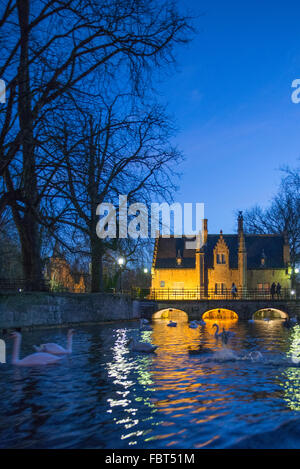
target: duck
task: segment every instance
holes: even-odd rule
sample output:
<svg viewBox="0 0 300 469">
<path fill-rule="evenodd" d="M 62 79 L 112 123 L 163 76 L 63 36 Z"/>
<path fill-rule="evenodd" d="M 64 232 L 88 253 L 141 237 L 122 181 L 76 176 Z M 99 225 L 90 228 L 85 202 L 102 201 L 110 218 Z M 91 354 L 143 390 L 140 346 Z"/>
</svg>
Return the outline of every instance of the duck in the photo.
<svg viewBox="0 0 300 469">
<path fill-rule="evenodd" d="M 27 356 L 22 359 L 19 358 L 21 345 L 22 337 L 21 333 L 17 332 L 12 332 L 11 337 L 14 341 L 13 347 L 12 362 L 13 365 L 22 366 L 40 366 L 44 365 L 53 364 L 58 362 L 63 358 L 49 353 L 41 352 L 34 353 Z"/>
<path fill-rule="evenodd" d="M 67 348 L 65 348 L 55 343 L 48 343 L 42 344 L 39 346 L 34 346 L 35 350 L 38 352 L 42 352 L 49 353 L 53 355 L 62 355 L 71 354 L 72 352 L 72 338 L 74 333 L 75 333 L 74 329 L 69 329 L 67 335 Z"/>
<path fill-rule="evenodd" d="M 170 321 L 167 325 L 167 326 L 172 327 L 176 327 L 177 326 L 177 322 L 173 322 L 171 319 Z"/>
<path fill-rule="evenodd" d="M 143 342 L 139 342 L 131 338 L 127 343 L 131 351 L 141 352 L 146 353 L 153 353 L 158 347 L 158 346 Z"/>
<path fill-rule="evenodd" d="M 207 323 L 203 320 L 199 320 L 201 321 L 197 321 L 198 325 L 203 326 L 207 325 L 205 324 Z"/>
<path fill-rule="evenodd" d="M 198 323 L 196 321 L 192 321 L 191 323 L 190 321 L 189 328 L 197 329 L 198 327 Z"/>
</svg>

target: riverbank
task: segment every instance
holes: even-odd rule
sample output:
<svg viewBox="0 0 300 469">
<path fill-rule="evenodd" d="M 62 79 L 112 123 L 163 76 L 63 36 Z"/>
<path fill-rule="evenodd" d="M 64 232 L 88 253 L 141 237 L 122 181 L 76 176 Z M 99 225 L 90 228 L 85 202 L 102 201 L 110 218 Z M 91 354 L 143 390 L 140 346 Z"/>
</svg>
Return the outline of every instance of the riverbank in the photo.
<svg viewBox="0 0 300 469">
<path fill-rule="evenodd" d="M 21 329 L 44 328 L 82 324 L 89 324 L 115 321 L 136 319 L 140 316 L 134 301 L 130 298 L 122 295 L 105 293 L 85 294 L 59 293 L 7 293 L 5 294 L 0 294 L 0 329 L 23 328 Z"/>
</svg>

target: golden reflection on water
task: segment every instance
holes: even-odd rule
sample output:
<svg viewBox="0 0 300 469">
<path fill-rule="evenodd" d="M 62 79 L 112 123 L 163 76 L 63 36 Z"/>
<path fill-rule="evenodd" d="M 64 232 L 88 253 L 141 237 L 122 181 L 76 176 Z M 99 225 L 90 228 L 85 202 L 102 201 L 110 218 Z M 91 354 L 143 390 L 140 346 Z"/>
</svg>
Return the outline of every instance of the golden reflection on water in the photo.
<svg viewBox="0 0 300 469">
<path fill-rule="evenodd" d="M 240 323 L 237 331 L 238 319 L 206 319 L 206 326 L 195 329 L 189 328 L 189 323 L 177 316 L 177 327 L 171 328 L 167 326 L 169 319 L 157 319 L 152 322 L 152 331 L 142 331 L 135 329 L 130 333 L 125 329 L 116 330 L 116 338 L 112 346 L 113 360 L 107 364 L 108 373 L 114 384 L 118 385 L 118 390 L 109 397 L 108 401 L 112 418 L 122 429 L 121 440 L 127 440 L 129 445 L 136 445 L 140 436 L 146 442 L 166 439 L 168 447 L 179 443 L 176 425 L 180 421 L 180 432 L 190 432 L 191 426 L 204 425 L 220 418 L 225 418 L 228 413 L 228 402 L 235 399 L 232 387 L 223 385 L 224 363 L 211 358 L 208 365 L 206 359 L 217 351 L 223 353 L 222 349 L 233 350 L 235 346 L 239 352 L 241 343 L 246 338 L 248 325 Z M 288 367 L 283 374 L 284 399 L 292 410 L 300 410 L 300 369 Z M 256 321 L 249 326 L 258 332 L 257 336 L 263 337 L 263 347 L 270 350 L 279 346 L 272 341 L 284 333 L 281 321 Z M 143 342 L 149 342 L 158 346 L 155 354 L 144 355 L 130 352 L 127 344 L 128 334 Z M 238 333 L 226 346 L 214 336 L 215 332 L 214 324 L 218 324 L 220 332 L 224 328 Z M 300 327 L 296 327 L 292 336 L 290 350 L 291 354 L 298 350 L 300 360 Z M 199 440 L 199 447 L 208 445 L 203 435 Z M 149 410 L 146 414 L 140 407 L 140 403 Z M 155 411 L 161 417 L 158 421 Z M 118 417 L 114 418 L 114 408 Z M 217 433 L 212 439 L 220 437 Z M 279 383 L 283 381 L 280 375 Z M 137 385 L 143 389 L 138 390 Z"/>
<path fill-rule="evenodd" d="M 232 329 L 236 324 L 237 320 L 220 320 L 206 321 L 206 328 L 200 327 L 196 329 L 189 328 L 188 323 L 179 321 L 174 329 L 167 326 L 168 320 L 159 319 L 153 323 L 152 343 L 159 346 L 152 367 L 152 375 L 157 391 L 163 391 L 164 398 L 154 398 L 152 401 L 160 413 L 171 416 L 173 423 L 177 419 L 190 417 L 188 422 L 204 423 L 220 417 L 223 398 L 232 399 L 222 391 L 217 383 L 204 384 L 204 377 L 207 377 L 208 373 L 218 375 L 222 373 L 222 365 L 216 363 L 208 370 L 205 364 L 197 360 L 197 367 L 190 359 L 189 352 L 198 351 L 197 358 L 201 356 L 201 346 L 205 340 L 206 354 L 223 347 L 221 340 L 215 340 L 213 324 L 217 322 L 220 328 Z M 161 438 L 168 438 L 164 434 Z M 209 416 L 206 414 L 209 408 Z M 171 441 L 175 444 L 175 440 Z"/>
</svg>

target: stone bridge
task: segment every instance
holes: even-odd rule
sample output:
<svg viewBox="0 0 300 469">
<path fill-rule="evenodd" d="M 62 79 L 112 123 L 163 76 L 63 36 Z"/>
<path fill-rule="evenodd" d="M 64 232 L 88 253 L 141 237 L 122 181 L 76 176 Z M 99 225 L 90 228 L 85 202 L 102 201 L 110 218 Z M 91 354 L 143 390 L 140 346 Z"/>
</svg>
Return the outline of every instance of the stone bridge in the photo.
<svg viewBox="0 0 300 469">
<path fill-rule="evenodd" d="M 152 318 L 154 314 L 167 309 L 179 310 L 185 312 L 188 316 L 189 320 L 197 319 L 200 320 L 204 313 L 212 310 L 225 309 L 235 312 L 238 315 L 239 319 L 245 320 L 252 319 L 255 313 L 263 309 L 270 309 L 282 313 L 281 316 L 286 317 L 296 316 L 300 319 L 300 300 L 273 300 L 269 299 L 253 300 L 236 300 L 232 299 L 224 300 L 218 299 L 216 300 L 140 300 L 138 306 L 140 316 L 148 319 Z M 155 317 L 159 317 L 158 313 Z"/>
</svg>

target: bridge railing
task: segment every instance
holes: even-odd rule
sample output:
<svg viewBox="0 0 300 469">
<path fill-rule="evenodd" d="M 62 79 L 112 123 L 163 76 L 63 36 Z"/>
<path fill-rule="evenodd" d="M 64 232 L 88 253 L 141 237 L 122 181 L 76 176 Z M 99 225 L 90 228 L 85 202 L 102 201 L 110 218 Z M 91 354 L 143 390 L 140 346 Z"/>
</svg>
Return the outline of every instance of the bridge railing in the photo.
<svg viewBox="0 0 300 469">
<path fill-rule="evenodd" d="M 32 290 L 32 283 L 36 286 L 38 286 L 38 290 L 47 292 L 50 291 L 50 286 L 49 281 L 43 278 L 36 280 L 33 282 L 29 280 L 24 278 L 14 279 L 0 278 L 0 292 L 20 292 L 28 291 Z"/>
<path fill-rule="evenodd" d="M 296 295 L 294 290 L 285 288 L 282 288 L 279 294 L 272 294 L 268 291 L 264 291 L 256 289 L 238 289 L 237 293 L 233 294 L 230 290 L 222 291 L 215 291 L 215 289 L 204 289 L 200 288 L 196 289 L 170 289 L 166 288 L 158 289 L 149 289 L 133 288 L 131 291 L 131 297 L 137 299 L 162 300 L 271 300 L 278 301 L 296 299 Z"/>
</svg>

